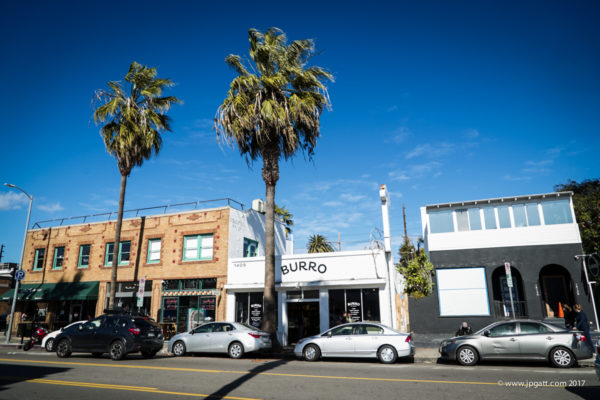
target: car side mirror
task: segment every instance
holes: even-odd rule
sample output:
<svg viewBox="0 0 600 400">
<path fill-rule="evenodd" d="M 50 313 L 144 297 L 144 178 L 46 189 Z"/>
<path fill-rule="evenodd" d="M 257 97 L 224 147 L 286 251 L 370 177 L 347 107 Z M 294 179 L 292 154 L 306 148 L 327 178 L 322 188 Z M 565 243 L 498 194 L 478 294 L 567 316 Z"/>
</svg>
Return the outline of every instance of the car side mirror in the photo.
<svg viewBox="0 0 600 400">
<path fill-rule="evenodd" d="M 194 335 L 195 331 L 194 333 L 194 330 L 191 330 L 189 333 L 189 334 Z"/>
<path fill-rule="evenodd" d="M 485 330 L 483 333 L 484 336 L 489 337 L 491 333 L 489 330 Z"/>
<path fill-rule="evenodd" d="M 332 337 L 332 332 L 331 331 L 327 333 L 327 337 Z"/>
</svg>

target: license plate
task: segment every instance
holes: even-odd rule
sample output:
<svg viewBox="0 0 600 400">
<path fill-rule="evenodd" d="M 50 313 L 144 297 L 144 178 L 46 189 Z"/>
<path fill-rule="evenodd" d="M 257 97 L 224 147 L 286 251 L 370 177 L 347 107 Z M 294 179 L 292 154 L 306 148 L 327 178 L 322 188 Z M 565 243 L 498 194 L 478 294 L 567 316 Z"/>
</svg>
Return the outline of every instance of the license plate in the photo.
<svg viewBox="0 0 600 400">
<path fill-rule="evenodd" d="M 152 332 L 149 332 L 148 335 L 148 337 L 153 337 L 156 335 Z"/>
</svg>

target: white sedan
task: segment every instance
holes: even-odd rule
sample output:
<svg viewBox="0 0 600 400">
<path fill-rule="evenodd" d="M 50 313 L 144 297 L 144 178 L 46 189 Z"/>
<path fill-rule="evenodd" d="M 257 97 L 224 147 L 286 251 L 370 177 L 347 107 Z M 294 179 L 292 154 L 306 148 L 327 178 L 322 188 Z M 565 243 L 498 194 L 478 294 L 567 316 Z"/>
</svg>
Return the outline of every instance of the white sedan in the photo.
<svg viewBox="0 0 600 400">
<path fill-rule="evenodd" d="M 81 321 L 77 321 L 70 324 L 58 330 L 53 331 L 46 335 L 42 340 L 41 346 L 45 348 L 47 350 L 46 351 L 50 352 L 54 351 L 53 347 L 54 343 L 54 340 L 62 331 L 71 326 L 80 324 L 85 322 L 89 322 L 87 320 L 83 320 Z"/>
<path fill-rule="evenodd" d="M 201 352 L 212 353 L 226 353 L 232 358 L 240 358 L 247 352 L 269 349 L 273 346 L 269 334 L 252 326 L 241 323 L 233 322 L 211 322 L 200 325 L 189 332 L 178 334 L 171 338 L 168 344 L 168 351 L 172 353 L 176 356 L 181 356 L 187 353 Z"/>
<path fill-rule="evenodd" d="M 317 335 L 301 339 L 295 347 L 294 352 L 297 357 L 301 357 L 308 361 L 315 361 L 322 357 L 339 357 L 378 358 L 380 362 L 388 364 L 393 363 L 400 357 L 414 356 L 414 348 L 411 335 L 407 333 L 401 333 L 385 325 L 371 322 L 357 322 L 337 326 Z"/>
</svg>

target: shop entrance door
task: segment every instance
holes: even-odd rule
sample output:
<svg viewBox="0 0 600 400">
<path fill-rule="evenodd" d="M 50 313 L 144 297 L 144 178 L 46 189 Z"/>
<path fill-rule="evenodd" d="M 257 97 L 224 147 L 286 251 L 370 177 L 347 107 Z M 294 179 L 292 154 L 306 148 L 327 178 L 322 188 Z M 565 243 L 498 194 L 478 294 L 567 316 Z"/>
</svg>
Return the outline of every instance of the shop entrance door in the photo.
<svg viewBox="0 0 600 400">
<path fill-rule="evenodd" d="M 82 312 L 82 304 L 72 303 L 70 306 L 69 319 L 69 323 L 75 322 L 83 319 L 81 314 Z"/>
<path fill-rule="evenodd" d="M 288 302 L 287 305 L 288 327 L 288 344 L 293 344 L 297 343 L 299 339 L 318 334 L 320 331 L 319 301 L 305 301 L 303 302 Z"/>
</svg>

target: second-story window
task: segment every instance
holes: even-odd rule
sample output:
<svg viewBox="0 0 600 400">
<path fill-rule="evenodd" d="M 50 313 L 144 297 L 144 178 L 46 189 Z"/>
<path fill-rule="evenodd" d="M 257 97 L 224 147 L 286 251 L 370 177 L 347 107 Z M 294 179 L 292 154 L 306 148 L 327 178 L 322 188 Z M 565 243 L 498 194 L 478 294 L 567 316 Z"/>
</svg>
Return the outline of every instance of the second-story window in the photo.
<svg viewBox="0 0 600 400">
<path fill-rule="evenodd" d="M 430 225 L 431 229 L 431 233 L 439 233 L 454 232 L 454 228 L 452 210 L 444 210 L 440 211 L 433 211 L 429 213 Z"/>
<path fill-rule="evenodd" d="M 183 261 L 204 260 L 210 260 L 213 256 L 213 234 L 203 234 L 201 235 L 189 235 L 184 237 Z"/>
<path fill-rule="evenodd" d="M 558 200 L 547 201 L 542 203 L 542 207 L 544 219 L 546 225 L 562 224 L 567 223 L 572 223 L 573 221 L 571 210 L 570 201 L 569 199 L 562 199 Z"/>
<path fill-rule="evenodd" d="M 35 249 L 35 256 L 34 260 L 33 269 L 35 271 L 41 271 L 44 266 L 45 248 Z"/>
<path fill-rule="evenodd" d="M 63 265 L 65 248 L 64 246 L 59 246 L 61 247 L 55 247 L 54 252 L 54 256 L 53 260 L 52 269 L 61 269 Z"/>
<path fill-rule="evenodd" d="M 148 250 L 147 263 L 156 263 L 160 262 L 161 250 L 161 239 L 159 238 L 157 239 L 149 239 L 148 244 Z"/>
<path fill-rule="evenodd" d="M 78 268 L 86 268 L 89 266 L 89 262 L 91 246 L 90 244 L 83 244 L 85 245 L 81 245 L 79 249 Z"/>
<path fill-rule="evenodd" d="M 118 265 L 128 265 L 129 263 L 131 243 L 130 241 L 124 241 L 120 242 L 119 253 L 119 260 Z M 113 260 L 114 244 L 115 243 L 111 242 L 107 244 L 106 248 L 105 261 L 106 266 L 112 265 Z"/>
<path fill-rule="evenodd" d="M 243 258 L 244 257 L 256 257 L 258 254 L 258 242 L 254 240 L 246 238 L 244 238 Z"/>
</svg>

